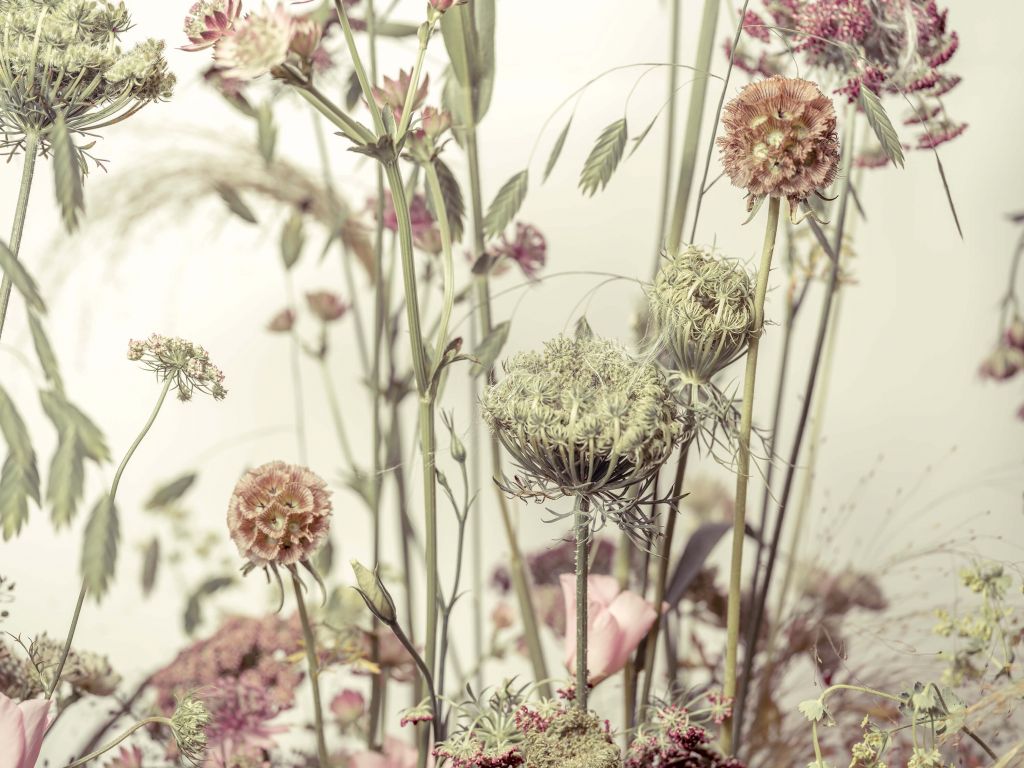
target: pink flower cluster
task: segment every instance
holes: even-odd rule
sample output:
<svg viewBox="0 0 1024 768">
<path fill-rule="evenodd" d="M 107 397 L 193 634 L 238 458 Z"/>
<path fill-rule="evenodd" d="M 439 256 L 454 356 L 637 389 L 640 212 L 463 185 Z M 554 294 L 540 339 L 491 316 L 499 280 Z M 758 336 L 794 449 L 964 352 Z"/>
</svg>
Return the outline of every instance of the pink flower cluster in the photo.
<svg viewBox="0 0 1024 768">
<path fill-rule="evenodd" d="M 1024 369 L 1024 319 L 1018 315 L 1013 317 L 1003 332 L 1001 341 L 996 347 L 983 361 L 980 368 L 981 375 L 985 378 L 997 381 L 1005 381 L 1014 377 Z M 1018 410 L 1018 418 L 1024 420 L 1024 405 Z"/>
<path fill-rule="evenodd" d="M 436 255 L 440 253 L 442 249 L 441 236 L 434 216 L 429 209 L 425 197 L 418 193 L 413 195 L 409 201 L 409 208 L 413 240 L 415 246 L 424 252 Z M 392 198 L 388 195 L 385 199 L 382 223 L 386 229 L 395 232 L 398 228 L 398 221 Z M 376 201 L 371 199 L 368 206 L 373 211 L 376 207 Z"/>
<path fill-rule="evenodd" d="M 689 722 L 684 709 L 669 707 L 656 714 L 653 729 L 642 731 L 630 745 L 625 757 L 624 768 L 668 768 L 672 766 L 685 766 L 689 768 L 743 768 L 743 763 L 734 758 L 726 758 L 710 747 L 710 737 L 705 729 Z"/>
</svg>

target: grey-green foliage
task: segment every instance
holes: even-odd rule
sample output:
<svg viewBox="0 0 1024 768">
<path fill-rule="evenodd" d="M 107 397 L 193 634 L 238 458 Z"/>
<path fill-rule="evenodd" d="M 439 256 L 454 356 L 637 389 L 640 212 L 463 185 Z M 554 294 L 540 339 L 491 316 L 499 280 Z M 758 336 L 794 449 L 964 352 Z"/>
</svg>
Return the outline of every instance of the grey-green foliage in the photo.
<svg viewBox="0 0 1024 768">
<path fill-rule="evenodd" d="M 30 500 L 40 504 L 40 482 L 35 454 L 24 422 L 6 391 L 0 386 L 0 431 L 7 445 L 8 453 L 0 471 L 0 526 L 3 530 L 3 538 L 7 540 L 18 534 L 28 518 Z"/>
</svg>

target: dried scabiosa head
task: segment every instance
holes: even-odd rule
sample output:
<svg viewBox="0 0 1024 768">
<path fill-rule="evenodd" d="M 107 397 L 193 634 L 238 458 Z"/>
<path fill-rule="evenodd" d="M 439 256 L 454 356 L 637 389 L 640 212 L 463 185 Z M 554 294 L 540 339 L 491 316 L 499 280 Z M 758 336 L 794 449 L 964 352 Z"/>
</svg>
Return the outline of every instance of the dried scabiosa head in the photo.
<svg viewBox="0 0 1024 768">
<path fill-rule="evenodd" d="M 786 198 L 793 210 L 810 195 L 828 186 L 836 177 L 840 156 L 836 128 L 837 121 L 832 101 L 813 83 L 797 78 L 777 76 L 745 86 L 725 107 L 722 119 L 724 134 L 718 139 L 725 171 L 734 185 L 747 190 L 748 211 L 766 197 Z"/>
<path fill-rule="evenodd" d="M 743 355 L 751 338 L 755 335 L 754 282 L 746 269 L 740 263 L 717 256 L 710 251 L 696 246 L 691 246 L 675 255 L 666 254 L 648 296 L 655 344 L 659 348 L 666 347 L 670 354 L 672 365 L 685 381 L 700 386 L 709 383 L 713 376 Z"/>
<path fill-rule="evenodd" d="M 306 467 L 273 461 L 247 471 L 237 483 L 228 506 L 227 517 L 229 532 L 241 556 L 248 560 L 244 572 L 260 567 L 294 567 L 297 563 L 309 567 L 309 560 L 327 540 L 332 508 L 330 494 L 325 481 Z"/>
<path fill-rule="evenodd" d="M 224 373 L 210 361 L 209 356 L 204 348 L 184 339 L 153 334 L 146 340 L 131 340 L 129 344 L 128 359 L 142 363 L 145 368 L 155 372 L 160 381 L 170 380 L 180 400 L 189 401 L 196 390 L 209 394 L 216 400 L 224 399 L 227 392 L 223 385 Z"/>
<path fill-rule="evenodd" d="M 539 501 L 567 496 L 587 498 L 598 521 L 612 520 L 637 540 L 650 539 L 650 523 L 638 510 L 638 504 L 649 501 L 646 497 L 655 472 L 670 456 L 682 430 L 675 399 L 662 372 L 654 365 L 636 362 L 616 343 L 593 336 L 585 325 L 572 337 L 559 337 L 546 343 L 542 352 L 520 353 L 504 364 L 505 378 L 485 391 L 482 402 L 484 419 L 510 454 L 521 472 L 501 483 L 502 489 L 521 498 Z"/>
<path fill-rule="evenodd" d="M 3 33 L 0 63 L 0 132 L 4 133 L 3 146 L 12 151 L 18 148 L 28 134 L 46 139 L 47 132 L 61 114 L 70 131 L 91 134 L 97 129 L 130 116 L 147 103 L 169 97 L 174 84 L 163 54 L 163 43 L 150 38 L 125 51 L 118 44 L 119 38 L 131 25 L 126 5 L 88 0 L 5 0 L 0 6 Z"/>
</svg>

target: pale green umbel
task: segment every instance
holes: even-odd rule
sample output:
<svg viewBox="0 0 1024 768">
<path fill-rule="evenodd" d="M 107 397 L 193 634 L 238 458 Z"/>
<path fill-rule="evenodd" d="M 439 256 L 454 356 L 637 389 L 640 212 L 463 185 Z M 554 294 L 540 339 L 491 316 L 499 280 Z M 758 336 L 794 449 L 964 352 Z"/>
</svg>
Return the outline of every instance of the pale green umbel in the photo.
<svg viewBox="0 0 1024 768">
<path fill-rule="evenodd" d="M 690 246 L 675 255 L 666 254 L 649 294 L 650 314 L 654 331 L 653 343 L 669 352 L 672 367 L 678 372 L 683 382 L 701 387 L 709 383 L 713 376 L 743 355 L 754 333 L 754 284 L 747 270 L 737 262 L 720 257 L 708 250 L 695 246 Z"/>
<path fill-rule="evenodd" d="M 501 480 L 503 490 L 535 502 L 567 496 L 586 499 L 596 520 L 614 522 L 637 540 L 649 541 L 653 532 L 649 519 L 637 510 L 640 504 L 650 502 L 649 493 L 655 472 L 670 456 L 683 428 L 674 396 L 663 374 L 655 365 L 635 361 L 615 342 L 596 337 L 586 327 L 574 337 L 560 336 L 546 343 L 542 352 L 519 353 L 504 364 L 505 378 L 485 391 L 482 401 L 483 416 L 520 470 L 514 477 Z"/>
<path fill-rule="evenodd" d="M 4 147 L 11 153 L 18 151 L 27 135 L 38 135 L 45 143 L 47 130 L 62 114 L 69 130 L 85 134 L 127 118 L 152 101 L 169 98 L 175 79 L 168 71 L 161 40 L 148 39 L 125 51 L 119 44 L 120 35 L 132 26 L 125 3 L 111 3 L 100 0 L 0 0 L 0 124 Z"/>
</svg>

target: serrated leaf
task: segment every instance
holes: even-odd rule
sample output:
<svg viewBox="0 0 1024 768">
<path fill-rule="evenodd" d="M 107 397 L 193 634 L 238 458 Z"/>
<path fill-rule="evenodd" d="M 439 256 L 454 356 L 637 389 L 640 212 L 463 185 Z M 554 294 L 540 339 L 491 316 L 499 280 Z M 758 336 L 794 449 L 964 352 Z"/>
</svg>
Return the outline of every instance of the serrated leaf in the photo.
<svg viewBox="0 0 1024 768">
<path fill-rule="evenodd" d="M 628 137 L 628 127 L 626 119 L 622 118 L 612 123 L 602 131 L 584 164 L 579 181 L 579 187 L 584 195 L 591 196 L 601 189 L 605 188 L 621 160 Z"/>
<path fill-rule="evenodd" d="M 301 254 L 305 240 L 303 215 L 295 210 L 286 222 L 283 228 L 280 241 L 281 256 L 286 269 L 290 270 L 297 261 Z"/>
<path fill-rule="evenodd" d="M 501 187 L 488 209 L 484 223 L 484 228 L 486 236 L 494 236 L 501 233 L 517 214 L 526 196 L 529 181 L 528 170 L 523 170 L 513 176 Z"/>
<path fill-rule="evenodd" d="M 29 499 L 39 502 L 39 479 L 35 464 L 34 454 L 29 461 L 25 461 L 12 454 L 7 457 L 0 472 L 0 524 L 2 524 L 4 540 L 8 540 L 18 534 L 28 518 L 29 510 Z"/>
<path fill-rule="evenodd" d="M 202 600 L 212 594 L 231 585 L 235 580 L 230 576 L 219 576 L 207 579 L 189 597 L 184 614 L 183 621 L 186 633 L 191 635 L 201 622 L 202 618 Z"/>
<path fill-rule="evenodd" d="M 46 499 L 51 509 L 51 517 L 55 530 L 71 524 L 84 490 L 84 455 L 74 427 L 70 425 L 67 429 L 61 431 L 56 449 L 52 458 L 47 483 Z"/>
<path fill-rule="evenodd" d="M 59 392 L 63 391 L 63 385 L 56 356 L 43 327 L 40 319 L 35 312 L 29 311 L 29 323 L 35 349 L 41 366 L 47 379 L 55 388 Z"/>
<path fill-rule="evenodd" d="M 106 594 L 116 568 L 120 533 L 117 511 L 108 494 L 104 494 L 94 506 L 85 530 L 83 541 L 81 569 L 85 587 L 97 602 Z"/>
<path fill-rule="evenodd" d="M 197 473 L 189 472 L 161 486 L 155 490 L 145 505 L 145 510 L 153 510 L 166 507 L 178 500 L 191 488 L 197 478 Z"/>
<path fill-rule="evenodd" d="M 224 202 L 230 211 L 246 222 L 256 224 L 257 219 L 254 213 L 233 188 L 223 184 L 215 184 L 215 190 Z"/>
<path fill-rule="evenodd" d="M 77 229 L 80 212 L 84 210 L 84 200 L 81 161 L 62 113 L 58 114 L 49 132 L 49 136 L 57 200 L 60 207 L 65 228 L 70 233 Z"/>
<path fill-rule="evenodd" d="M 504 321 L 493 327 L 473 352 L 473 357 L 478 361 L 472 368 L 471 372 L 473 376 L 477 376 L 493 368 L 496 361 L 508 339 L 510 328 L 510 321 Z"/>
<path fill-rule="evenodd" d="M 44 411 L 60 432 L 70 425 L 74 426 L 83 451 L 87 457 L 97 463 L 103 463 L 110 460 L 110 454 L 103 435 L 99 429 L 83 412 L 57 392 L 42 390 L 39 394 Z"/>
<path fill-rule="evenodd" d="M 141 583 L 142 591 L 144 596 L 149 596 L 155 586 L 156 578 L 160 561 L 160 546 L 158 537 L 153 537 L 147 545 L 144 552 L 141 579 Z"/>
<path fill-rule="evenodd" d="M 435 158 L 434 162 L 449 224 L 449 228 L 452 242 L 458 242 L 462 239 L 464 231 L 465 204 L 460 185 L 449 167 L 439 158 Z"/>
<path fill-rule="evenodd" d="M 272 108 L 269 102 L 264 102 L 258 107 L 256 115 L 257 127 L 257 145 L 260 155 L 268 166 L 273 161 L 277 139 L 278 132 L 274 121 Z"/>
<path fill-rule="evenodd" d="M 23 297 L 30 307 L 40 313 L 46 313 L 46 308 L 37 286 L 34 280 L 22 264 L 4 241 L 0 240 L 0 268 Z"/>
<path fill-rule="evenodd" d="M 573 119 L 571 115 L 555 142 L 549 155 L 545 168 L 543 176 L 542 183 L 546 181 L 550 174 L 553 170 L 561 154 L 568 136 Z"/>
<path fill-rule="evenodd" d="M 859 101 L 869 124 L 879 141 L 884 153 L 895 164 L 902 168 L 905 162 L 902 147 L 896 132 L 878 96 L 869 87 L 861 87 Z"/>
</svg>

